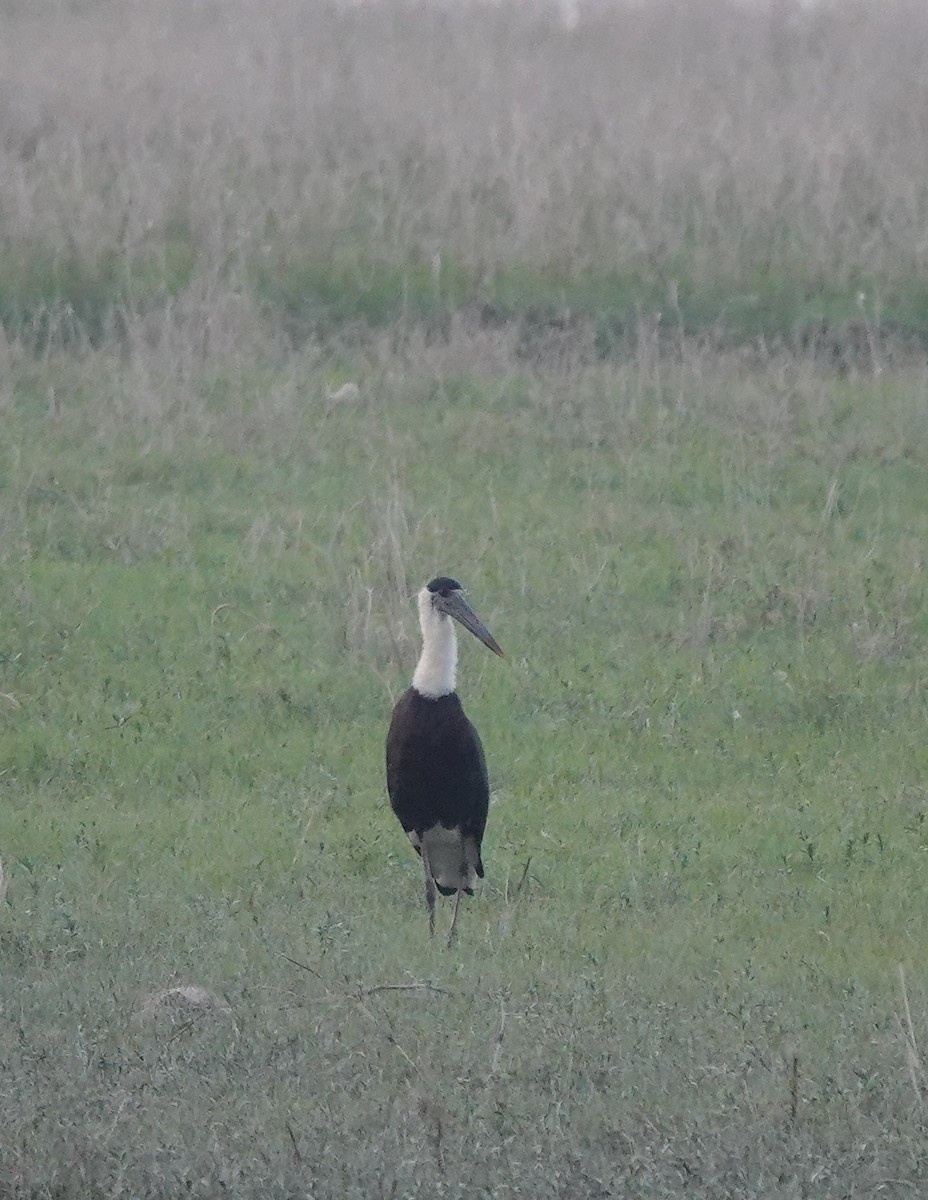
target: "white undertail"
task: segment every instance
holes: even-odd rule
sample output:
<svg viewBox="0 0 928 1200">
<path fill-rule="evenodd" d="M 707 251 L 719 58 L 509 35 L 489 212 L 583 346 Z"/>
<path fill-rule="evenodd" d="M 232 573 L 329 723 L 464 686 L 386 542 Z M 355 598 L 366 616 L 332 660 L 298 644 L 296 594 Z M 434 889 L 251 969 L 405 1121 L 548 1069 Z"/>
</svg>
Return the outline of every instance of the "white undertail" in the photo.
<svg viewBox="0 0 928 1200">
<path fill-rule="evenodd" d="M 476 839 L 471 836 L 465 836 L 459 828 L 447 828 L 440 823 L 424 832 L 421 839 L 413 830 L 407 835 L 413 846 L 419 847 L 427 856 L 432 876 L 439 887 L 448 890 L 473 890 L 477 883 L 477 867 L 480 857 Z"/>
<path fill-rule="evenodd" d="M 424 587 L 418 594 L 418 607 L 423 646 L 412 680 L 413 687 L 424 697 L 434 699 L 454 692 L 456 684 L 457 642 L 453 622 L 448 616 L 438 611 L 434 608 L 432 594 Z"/>
</svg>

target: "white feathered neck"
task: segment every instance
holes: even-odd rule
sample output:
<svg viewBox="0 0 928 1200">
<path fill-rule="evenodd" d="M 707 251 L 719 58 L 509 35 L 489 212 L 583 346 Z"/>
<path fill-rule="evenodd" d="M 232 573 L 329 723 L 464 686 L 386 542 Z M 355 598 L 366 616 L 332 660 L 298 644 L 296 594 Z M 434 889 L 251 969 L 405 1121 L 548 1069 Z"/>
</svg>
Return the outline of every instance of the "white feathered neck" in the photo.
<svg viewBox="0 0 928 1200">
<path fill-rule="evenodd" d="M 418 610 L 423 642 L 422 650 L 413 676 L 412 685 L 424 697 L 434 699 L 454 692 L 456 684 L 457 642 L 453 619 L 445 614 L 438 612 L 433 605 L 432 594 L 424 587 L 418 594 Z"/>
</svg>

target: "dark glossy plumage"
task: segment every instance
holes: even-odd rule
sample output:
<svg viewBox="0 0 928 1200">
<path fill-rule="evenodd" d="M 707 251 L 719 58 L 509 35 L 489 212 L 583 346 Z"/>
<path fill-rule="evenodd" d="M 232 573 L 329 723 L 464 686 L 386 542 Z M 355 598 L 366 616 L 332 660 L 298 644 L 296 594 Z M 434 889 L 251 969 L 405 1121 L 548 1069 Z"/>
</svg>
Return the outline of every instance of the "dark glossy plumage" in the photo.
<svg viewBox="0 0 928 1200">
<path fill-rule="evenodd" d="M 489 787 L 486 763 L 479 735 L 465 714 L 456 692 L 428 699 L 411 687 L 400 697 L 394 709 L 386 744 L 387 784 L 391 805 L 417 851 L 425 841 L 437 887 L 446 895 L 459 890 L 472 891 L 473 876 L 484 877 L 480 850 L 489 807 Z M 443 830 L 458 831 L 457 839 L 445 837 Z"/>
<path fill-rule="evenodd" d="M 455 580 L 449 577 L 439 576 L 429 582 L 426 586 L 428 591 L 432 593 L 437 593 L 446 595 L 453 591 L 462 591 L 461 585 Z"/>
</svg>

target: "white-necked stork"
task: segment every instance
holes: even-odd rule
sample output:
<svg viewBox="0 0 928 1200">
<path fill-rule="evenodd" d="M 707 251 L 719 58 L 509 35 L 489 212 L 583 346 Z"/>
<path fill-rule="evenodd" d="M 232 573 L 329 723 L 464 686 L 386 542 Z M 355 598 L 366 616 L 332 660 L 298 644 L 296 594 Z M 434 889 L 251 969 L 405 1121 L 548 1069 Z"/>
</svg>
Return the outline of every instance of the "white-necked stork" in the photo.
<svg viewBox="0 0 928 1200">
<path fill-rule="evenodd" d="M 443 575 L 432 580 L 418 592 L 418 607 L 423 645 L 411 685 L 395 704 L 386 744 L 387 785 L 391 806 L 423 862 L 430 933 L 434 935 L 436 888 L 444 895 L 455 895 L 454 915 L 448 937 L 449 946 L 454 937 L 462 891 L 472 895 L 476 879 L 484 876 L 481 847 L 489 806 L 488 774 L 482 744 L 455 691 L 457 644 L 453 620 L 458 621 L 501 658 L 502 650 L 464 598 L 460 583 Z"/>
</svg>

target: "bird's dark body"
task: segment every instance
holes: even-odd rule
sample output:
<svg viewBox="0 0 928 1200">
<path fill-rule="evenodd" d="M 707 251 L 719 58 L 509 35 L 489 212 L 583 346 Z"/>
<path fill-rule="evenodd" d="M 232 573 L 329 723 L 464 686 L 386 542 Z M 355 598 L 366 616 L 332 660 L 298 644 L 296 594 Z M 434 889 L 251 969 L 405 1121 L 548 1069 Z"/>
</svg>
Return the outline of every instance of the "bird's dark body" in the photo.
<svg viewBox="0 0 928 1200">
<path fill-rule="evenodd" d="M 458 831 L 464 870 L 460 882 L 467 883 L 474 873 L 482 879 L 484 872 L 480 851 L 489 808 L 489 788 L 486 762 L 480 739 L 455 692 L 435 698 L 424 697 L 412 686 L 399 698 L 393 713 L 386 744 L 387 787 L 392 807 L 417 850 L 431 838 L 443 837 L 443 830 Z M 454 893 L 453 874 L 436 873 L 436 884 L 444 894 Z M 461 889 L 471 893 L 470 885 Z M 433 859 L 438 857 L 437 843 Z"/>
</svg>

